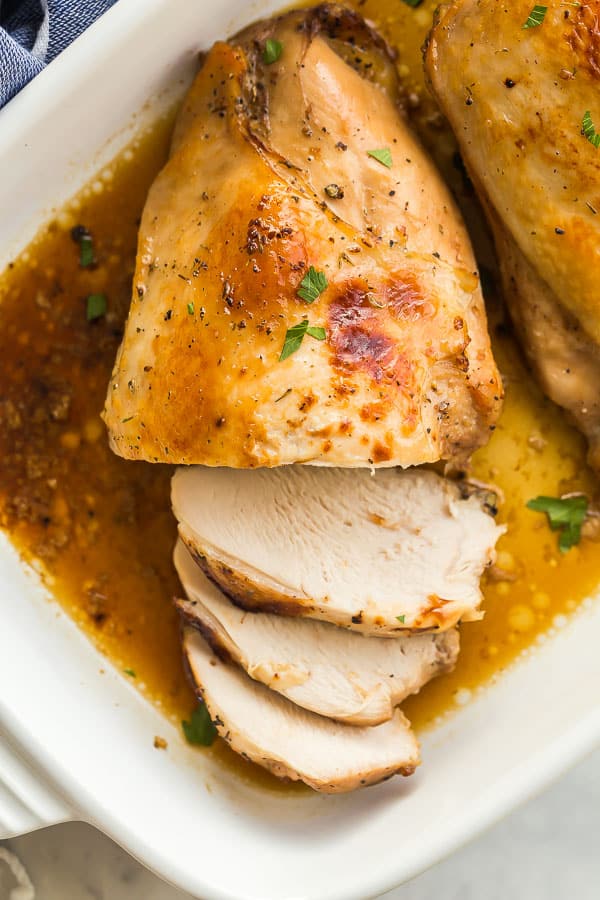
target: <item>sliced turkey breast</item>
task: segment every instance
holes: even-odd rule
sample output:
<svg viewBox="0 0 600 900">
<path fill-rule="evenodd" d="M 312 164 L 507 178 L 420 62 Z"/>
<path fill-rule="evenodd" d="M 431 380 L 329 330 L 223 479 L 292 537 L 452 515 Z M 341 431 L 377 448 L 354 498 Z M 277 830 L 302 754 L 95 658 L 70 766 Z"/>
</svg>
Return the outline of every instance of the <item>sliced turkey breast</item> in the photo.
<svg viewBox="0 0 600 900">
<path fill-rule="evenodd" d="M 448 629 L 461 618 L 477 619 L 481 596 L 479 581 L 484 567 L 493 560 L 495 542 L 503 531 L 483 509 L 478 496 L 463 498 L 457 484 L 428 471 L 330 469 L 325 467 L 290 466 L 278 469 L 240 470 L 201 467 L 179 468 L 172 481 L 172 502 L 182 538 L 205 573 L 241 607 L 286 615 L 307 616 L 368 633 L 393 636 L 407 629 Z"/>
<path fill-rule="evenodd" d="M 371 638 L 315 620 L 281 617 L 266 613 L 251 613 L 238 609 L 202 572 L 180 540 L 174 554 L 175 565 L 188 599 L 176 601 L 177 607 L 188 622 L 198 628 L 216 653 L 237 663 L 254 679 L 263 683 L 300 706 L 324 716 L 356 725 L 376 725 L 392 718 L 394 707 L 437 675 L 454 667 L 459 649 L 458 629 L 436 634 L 409 634 L 393 639 Z"/>
<path fill-rule="evenodd" d="M 420 761 L 418 745 L 407 718 L 397 709 L 390 721 L 375 727 L 357 727 L 336 722 L 304 710 L 245 675 L 238 667 L 223 662 L 215 657 L 199 633 L 190 627 L 184 634 L 184 651 L 191 675 L 219 733 L 237 753 L 267 769 L 277 776 L 303 781 L 316 790 L 331 793 L 343 792 L 378 782 L 395 774 L 411 775 Z"/>
</svg>

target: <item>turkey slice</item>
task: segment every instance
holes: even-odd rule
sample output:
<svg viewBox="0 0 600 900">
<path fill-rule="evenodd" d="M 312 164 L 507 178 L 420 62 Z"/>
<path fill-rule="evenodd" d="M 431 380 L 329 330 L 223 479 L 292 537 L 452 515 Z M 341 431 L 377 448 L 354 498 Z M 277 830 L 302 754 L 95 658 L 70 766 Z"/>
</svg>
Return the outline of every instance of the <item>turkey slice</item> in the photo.
<svg viewBox="0 0 600 900">
<path fill-rule="evenodd" d="M 407 629 L 449 629 L 460 619 L 476 620 L 481 598 L 479 583 L 484 568 L 494 559 L 494 545 L 503 531 L 484 510 L 478 496 L 463 497 L 459 485 L 426 470 L 358 470 L 297 466 L 274 469 L 242 470 L 201 467 L 180 468 L 172 481 L 172 501 L 181 537 L 207 575 L 240 607 L 285 615 L 308 616 L 371 634 L 394 636 Z"/>
<path fill-rule="evenodd" d="M 184 636 L 184 651 L 191 674 L 219 733 L 236 752 L 267 769 L 277 776 L 303 781 L 316 790 L 328 793 L 344 792 L 381 781 L 395 774 L 411 775 L 419 762 L 419 747 L 409 723 L 400 710 L 396 710 L 392 719 L 375 727 L 357 727 L 333 721 L 302 709 L 280 695 L 251 679 L 237 667 L 223 662 L 215 657 L 202 637 L 195 629 L 188 628 Z"/>
<path fill-rule="evenodd" d="M 200 570 L 180 540 L 174 552 L 175 565 L 188 599 L 175 602 L 188 623 L 198 628 L 216 653 L 239 664 L 251 677 L 283 695 L 298 705 L 324 716 L 356 725 L 376 725 L 391 718 L 395 707 L 437 675 L 450 670 L 455 664 L 459 648 L 458 629 L 435 634 L 410 634 L 390 639 L 371 638 L 315 620 L 281 617 L 266 613 L 249 613 L 236 607 Z"/>
</svg>

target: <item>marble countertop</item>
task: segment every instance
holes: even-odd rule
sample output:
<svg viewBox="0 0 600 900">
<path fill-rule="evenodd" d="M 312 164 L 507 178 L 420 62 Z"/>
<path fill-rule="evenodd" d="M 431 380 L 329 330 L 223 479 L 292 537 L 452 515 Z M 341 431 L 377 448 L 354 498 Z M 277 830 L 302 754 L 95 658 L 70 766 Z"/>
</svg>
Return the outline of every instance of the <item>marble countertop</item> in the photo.
<svg viewBox="0 0 600 900">
<path fill-rule="evenodd" d="M 598 900 L 600 895 L 600 755 L 599 749 L 545 793 L 520 809 L 471 844 L 409 883 L 385 895 L 386 900 L 555 900 Z M 143 868 L 115 844 L 90 826 L 74 823 L 54 827 L 7 842 L 3 846 L 16 853 L 28 872 L 35 890 L 35 900 L 190 900 L 190 896 L 170 887 Z M 29 900 L 30 892 L 9 896 L 16 883 L 0 858 L 0 900 Z"/>
</svg>

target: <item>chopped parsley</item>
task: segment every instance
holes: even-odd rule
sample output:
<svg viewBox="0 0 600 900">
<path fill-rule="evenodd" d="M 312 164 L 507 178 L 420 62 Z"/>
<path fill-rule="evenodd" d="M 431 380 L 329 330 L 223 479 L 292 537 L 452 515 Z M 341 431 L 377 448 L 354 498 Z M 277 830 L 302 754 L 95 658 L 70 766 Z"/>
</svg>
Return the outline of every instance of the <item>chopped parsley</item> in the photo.
<svg viewBox="0 0 600 900">
<path fill-rule="evenodd" d="M 187 305 L 187 311 L 189 315 L 194 315 L 195 311 L 194 303 L 190 301 Z"/>
<path fill-rule="evenodd" d="M 324 273 L 317 270 L 311 265 L 308 271 L 301 281 L 297 291 L 298 296 L 307 303 L 311 304 L 324 292 L 328 285 L 327 279 Z"/>
<path fill-rule="evenodd" d="M 405 618 L 407 617 L 403 614 L 396 617 L 397 619 L 400 623 L 405 624 Z"/>
<path fill-rule="evenodd" d="M 87 321 L 93 321 L 105 315 L 107 310 L 107 303 L 106 296 L 101 293 L 95 293 L 89 295 L 86 299 L 86 315 Z"/>
<path fill-rule="evenodd" d="M 205 703 L 200 702 L 192 714 L 189 722 L 185 720 L 182 721 L 182 729 L 187 740 L 190 744 L 208 746 L 212 745 L 217 735 L 217 731 L 211 719 Z"/>
<path fill-rule="evenodd" d="M 80 266 L 84 268 L 91 266 L 94 262 L 94 255 L 93 244 L 91 235 L 88 234 L 83 236 L 80 241 Z"/>
<path fill-rule="evenodd" d="M 392 157 L 391 152 L 389 148 L 380 148 L 380 149 L 367 150 L 367 155 L 373 158 L 377 161 L 383 165 L 388 168 L 392 168 Z"/>
<path fill-rule="evenodd" d="M 299 349 L 306 334 L 320 341 L 325 340 L 326 336 L 325 328 L 318 326 L 310 326 L 307 318 L 287 330 L 283 347 L 278 361 L 283 361 L 293 354 Z"/>
<path fill-rule="evenodd" d="M 544 21 L 548 8 L 545 6 L 536 4 L 531 11 L 526 21 L 522 26 L 523 29 L 527 29 L 540 26 Z"/>
<path fill-rule="evenodd" d="M 579 543 L 581 538 L 581 528 L 586 516 L 588 505 L 587 497 L 580 495 L 561 498 L 543 496 L 539 496 L 529 501 L 526 505 L 531 510 L 546 513 L 550 527 L 554 531 L 560 531 L 559 540 L 559 548 L 561 552 L 566 552 L 571 548 Z"/>
<path fill-rule="evenodd" d="M 81 225 L 76 225 L 71 231 L 71 237 L 79 246 L 80 256 L 79 263 L 82 268 L 87 268 L 93 266 L 95 261 L 92 236 L 85 226 Z"/>
<path fill-rule="evenodd" d="M 263 53 L 263 60 L 265 64 L 270 65 L 277 61 L 281 55 L 283 47 L 282 43 L 275 39 L 268 38 L 265 43 L 265 47 Z"/>
<path fill-rule="evenodd" d="M 419 6 L 424 1 L 422 0 L 403 0 L 404 3 L 409 6 L 413 8 L 415 8 Z"/>
<path fill-rule="evenodd" d="M 124 668 L 123 671 L 124 673 L 133 678 L 137 677 L 136 676 L 136 672 L 131 668 Z"/>
<path fill-rule="evenodd" d="M 591 117 L 591 113 L 588 109 L 585 113 L 583 117 L 581 132 L 592 145 L 597 149 L 600 147 L 600 132 L 597 132 Z"/>
</svg>

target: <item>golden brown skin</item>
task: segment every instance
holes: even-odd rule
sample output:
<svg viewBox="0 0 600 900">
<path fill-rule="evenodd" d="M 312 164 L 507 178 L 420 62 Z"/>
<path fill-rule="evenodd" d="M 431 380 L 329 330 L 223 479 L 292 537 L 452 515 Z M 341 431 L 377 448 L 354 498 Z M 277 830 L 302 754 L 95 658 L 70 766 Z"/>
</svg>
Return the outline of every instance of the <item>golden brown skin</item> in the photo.
<svg viewBox="0 0 600 900">
<path fill-rule="evenodd" d="M 131 310 L 106 402 L 105 416 L 114 450 L 125 457 L 176 463 L 254 467 L 307 461 L 341 466 L 406 465 L 465 457 L 486 440 L 499 412 L 501 387 L 490 349 L 479 280 L 467 234 L 446 188 L 411 133 L 399 109 L 395 69 L 387 48 L 356 13 L 327 5 L 258 24 L 229 43 L 217 43 L 209 53 L 180 113 L 170 160 L 151 188 L 142 220 Z M 305 319 L 326 331 L 325 341 L 306 335 L 298 351 L 279 362 L 287 330 Z M 328 288 L 310 305 L 298 296 L 297 290 L 310 265 L 327 276 Z M 262 59 L 267 37 L 275 37 L 284 47 L 279 60 L 267 66 Z M 392 152 L 390 169 L 366 152 L 386 147 Z"/>
<path fill-rule="evenodd" d="M 433 89 L 457 136 L 465 162 L 487 210 L 495 237 L 508 305 L 533 366 L 549 396 L 568 411 L 590 442 L 590 462 L 600 469 L 600 237 L 600 150 L 582 134 L 583 116 L 588 110 L 600 134 L 600 0 L 579 3 L 551 2 L 540 26 L 523 29 L 534 4 L 528 0 L 506 3 L 499 0 L 457 0 L 442 7 L 426 49 L 426 67 Z"/>
</svg>

